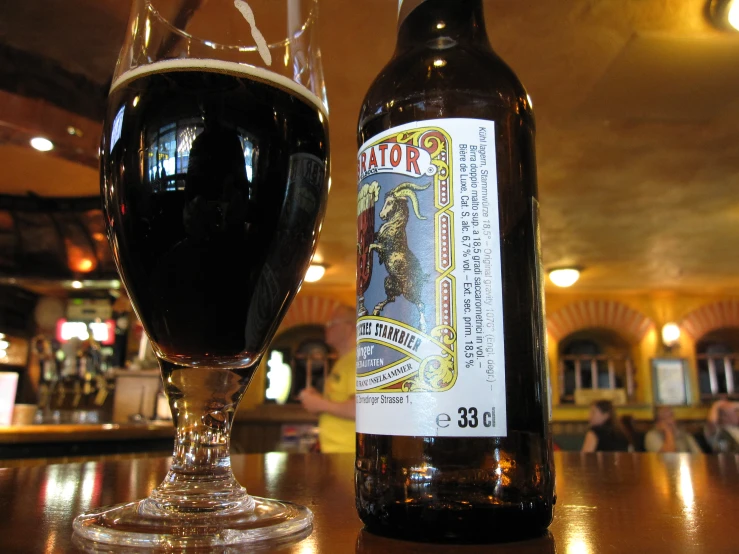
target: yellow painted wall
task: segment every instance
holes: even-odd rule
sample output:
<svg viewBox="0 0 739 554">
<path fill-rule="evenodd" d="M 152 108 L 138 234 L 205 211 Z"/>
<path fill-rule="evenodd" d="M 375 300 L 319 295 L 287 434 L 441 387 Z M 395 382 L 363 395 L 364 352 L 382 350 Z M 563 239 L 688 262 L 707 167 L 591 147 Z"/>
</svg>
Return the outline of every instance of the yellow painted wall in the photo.
<svg viewBox="0 0 739 554">
<path fill-rule="evenodd" d="M 640 343 L 632 349 L 636 378 L 635 406 L 630 408 L 637 419 L 650 419 L 653 403 L 652 377 L 650 360 L 655 357 L 687 358 L 690 372 L 691 406 L 676 410 L 678 417 L 686 419 L 700 419 L 706 416 L 706 408 L 700 406 L 697 367 L 695 356 L 695 342 L 686 332 L 682 333 L 679 345 L 668 352 L 661 343 L 661 329 L 664 324 L 670 322 L 678 322 L 693 311 L 706 305 L 737 298 L 731 296 L 707 294 L 683 294 L 668 292 L 662 292 L 635 294 L 621 293 L 606 293 L 548 292 L 546 298 L 546 313 L 552 314 L 570 304 L 577 302 L 591 300 L 603 300 L 620 302 L 650 318 L 654 323 L 654 327 L 648 331 Z M 587 419 L 587 408 L 571 406 L 559 406 L 558 343 L 553 337 L 548 336 L 548 356 L 550 364 L 554 410 L 554 420 L 563 421 L 574 421 Z M 628 408 L 620 411 L 631 413 Z"/>
<path fill-rule="evenodd" d="M 651 358 L 672 356 L 688 359 L 690 373 L 691 405 L 675 410 L 680 419 L 700 419 L 706 416 L 706 407 L 700 407 L 697 370 L 695 358 L 695 343 L 689 335 L 682 333 L 680 345 L 668 353 L 661 344 L 660 329 L 667 322 L 678 322 L 693 311 L 705 305 L 734 298 L 727 296 L 706 294 L 650 293 L 631 294 L 625 293 L 581 293 L 569 292 L 548 292 L 546 298 L 546 313 L 552 314 L 571 303 L 589 300 L 604 300 L 620 302 L 650 318 L 656 324 L 646 334 L 640 343 L 634 346 L 631 352 L 635 367 L 636 390 L 634 405 L 618 410 L 623 413 L 629 413 L 637 419 L 647 420 L 652 418 L 653 400 Z M 558 343 L 552 336 L 548 336 L 548 351 L 553 403 L 553 420 L 558 421 L 583 421 L 587 419 L 587 407 L 567 405 L 559 406 Z M 266 366 L 262 362 L 241 404 L 241 409 L 254 408 L 262 403 L 266 384 Z M 300 294 L 336 299 L 350 305 L 354 299 L 346 290 L 337 291 L 330 288 L 306 287 Z M 279 329 L 276 336 L 285 330 Z"/>
</svg>

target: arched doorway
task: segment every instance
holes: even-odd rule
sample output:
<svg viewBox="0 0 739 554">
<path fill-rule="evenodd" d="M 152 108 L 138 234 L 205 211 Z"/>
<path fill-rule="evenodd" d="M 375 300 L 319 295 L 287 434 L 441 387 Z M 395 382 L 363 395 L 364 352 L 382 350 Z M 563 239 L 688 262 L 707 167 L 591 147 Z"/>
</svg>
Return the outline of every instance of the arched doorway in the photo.
<svg viewBox="0 0 739 554">
<path fill-rule="evenodd" d="M 299 296 L 292 304 L 281 325 L 262 362 L 265 367 L 263 386 L 263 395 L 258 402 L 273 403 L 298 403 L 297 394 L 309 385 L 322 392 L 325 380 L 336 357 L 325 341 L 325 324 L 341 303 L 334 299 L 311 296 Z"/>
<path fill-rule="evenodd" d="M 327 375 L 336 356 L 325 342 L 324 325 L 300 325 L 281 333 L 271 344 L 267 354 L 267 375 L 265 393 L 265 402 L 288 403 L 298 403 L 297 396 L 300 391 L 310 386 L 322 392 Z"/>
</svg>

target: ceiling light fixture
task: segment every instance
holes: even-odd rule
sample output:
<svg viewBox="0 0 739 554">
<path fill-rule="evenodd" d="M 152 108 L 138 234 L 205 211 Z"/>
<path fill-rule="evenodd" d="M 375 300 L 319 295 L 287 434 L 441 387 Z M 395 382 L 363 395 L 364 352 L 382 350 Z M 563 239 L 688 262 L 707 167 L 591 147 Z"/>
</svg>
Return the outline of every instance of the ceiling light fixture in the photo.
<svg viewBox="0 0 739 554">
<path fill-rule="evenodd" d="M 326 266 L 322 264 L 311 264 L 308 269 L 305 276 L 305 281 L 311 283 L 316 282 L 322 278 L 325 274 Z"/>
<path fill-rule="evenodd" d="M 717 27 L 724 30 L 739 31 L 739 0 L 710 0 L 707 9 L 708 17 L 712 24 Z"/>
<path fill-rule="evenodd" d="M 549 277 L 553 284 L 563 288 L 572 286 L 579 278 L 580 274 L 580 270 L 573 268 L 559 268 L 550 270 Z"/>
<path fill-rule="evenodd" d="M 54 148 L 54 144 L 49 140 L 43 137 L 35 137 L 30 140 L 30 145 L 35 149 L 42 152 L 46 152 L 51 150 Z"/>
</svg>

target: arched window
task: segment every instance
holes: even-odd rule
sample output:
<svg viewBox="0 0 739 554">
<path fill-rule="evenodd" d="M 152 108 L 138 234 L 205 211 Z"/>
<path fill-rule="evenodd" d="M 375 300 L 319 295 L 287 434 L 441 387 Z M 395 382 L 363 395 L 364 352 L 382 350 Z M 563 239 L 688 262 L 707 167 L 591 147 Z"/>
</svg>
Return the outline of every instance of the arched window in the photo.
<svg viewBox="0 0 739 554">
<path fill-rule="evenodd" d="M 560 398 L 561 403 L 576 403 L 579 390 L 610 390 L 623 389 L 627 398 L 633 396 L 633 365 L 631 359 L 629 342 L 612 330 L 592 328 L 573 332 L 559 342 L 559 364 Z"/>
<path fill-rule="evenodd" d="M 701 399 L 709 401 L 725 396 L 739 397 L 739 328 L 730 327 L 714 330 L 704 335 L 696 344 L 696 353 Z"/>
</svg>

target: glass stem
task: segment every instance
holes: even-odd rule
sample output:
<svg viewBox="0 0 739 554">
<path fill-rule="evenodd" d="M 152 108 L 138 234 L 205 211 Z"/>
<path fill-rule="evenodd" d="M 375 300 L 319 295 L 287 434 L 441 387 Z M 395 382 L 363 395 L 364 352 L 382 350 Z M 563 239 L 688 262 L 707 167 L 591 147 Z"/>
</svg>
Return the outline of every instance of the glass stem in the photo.
<svg viewBox="0 0 739 554">
<path fill-rule="evenodd" d="M 165 479 L 152 493 L 150 497 L 158 509 L 183 512 L 221 511 L 239 506 L 249 498 L 246 491 L 236 480 L 233 474 L 230 461 L 230 432 L 236 408 L 247 387 L 253 371 L 216 368 L 209 368 L 178 366 L 160 359 L 165 389 L 173 416 L 176 433 L 172 465 Z"/>
</svg>

